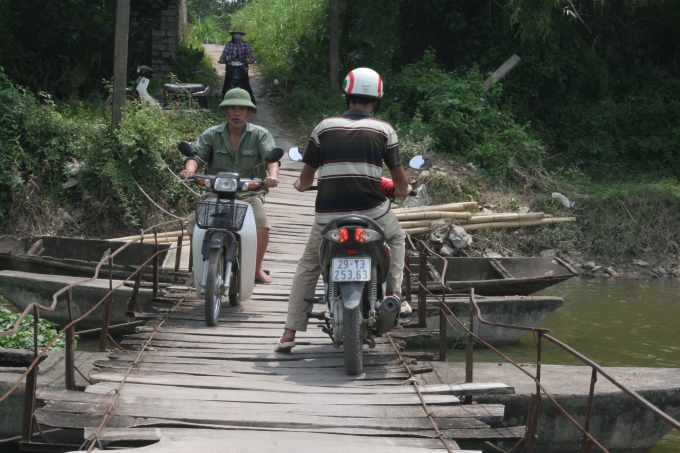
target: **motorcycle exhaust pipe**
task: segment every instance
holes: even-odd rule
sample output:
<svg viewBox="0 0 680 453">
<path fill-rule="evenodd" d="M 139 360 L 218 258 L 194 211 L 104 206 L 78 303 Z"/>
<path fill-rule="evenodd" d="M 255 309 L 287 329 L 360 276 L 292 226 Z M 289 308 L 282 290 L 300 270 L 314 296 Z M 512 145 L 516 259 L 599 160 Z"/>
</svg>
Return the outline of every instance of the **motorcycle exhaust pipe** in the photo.
<svg viewBox="0 0 680 453">
<path fill-rule="evenodd" d="M 380 306 L 377 314 L 376 327 L 379 334 L 387 333 L 395 328 L 397 317 L 400 311 L 401 305 L 401 300 L 397 297 L 392 295 L 384 298 Z"/>
</svg>

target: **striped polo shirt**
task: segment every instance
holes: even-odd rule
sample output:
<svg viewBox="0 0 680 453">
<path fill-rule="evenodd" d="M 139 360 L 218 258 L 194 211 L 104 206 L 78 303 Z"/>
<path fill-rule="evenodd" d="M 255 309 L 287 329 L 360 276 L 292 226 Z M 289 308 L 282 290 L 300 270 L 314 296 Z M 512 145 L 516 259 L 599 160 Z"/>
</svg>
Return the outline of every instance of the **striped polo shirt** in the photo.
<svg viewBox="0 0 680 453">
<path fill-rule="evenodd" d="M 317 125 L 312 133 L 303 158 L 303 162 L 317 169 L 318 183 L 318 193 L 316 199 L 316 221 L 320 224 L 324 224 L 341 214 L 356 213 L 375 219 L 382 217 L 389 211 L 390 202 L 381 192 L 382 162 L 391 170 L 401 166 L 397 136 L 392 125 L 374 117 L 363 110 L 350 109 L 341 116 L 327 118 Z"/>
</svg>

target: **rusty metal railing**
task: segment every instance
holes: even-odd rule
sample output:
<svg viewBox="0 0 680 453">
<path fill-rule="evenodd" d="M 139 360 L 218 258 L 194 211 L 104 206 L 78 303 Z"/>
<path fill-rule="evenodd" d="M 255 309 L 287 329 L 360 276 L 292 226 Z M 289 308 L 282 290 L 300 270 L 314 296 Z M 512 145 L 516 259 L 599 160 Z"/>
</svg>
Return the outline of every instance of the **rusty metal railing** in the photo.
<svg viewBox="0 0 680 453">
<path fill-rule="evenodd" d="M 672 428 L 680 431 L 680 422 L 674 419 L 633 390 L 629 388 L 603 369 L 600 365 L 549 334 L 549 329 L 504 324 L 487 321 L 483 316 L 475 298 L 474 288 L 452 289 L 447 286 L 445 279 L 448 264 L 447 260 L 433 251 L 422 241 L 418 241 L 418 248 L 414 245 L 411 238 L 407 236 L 413 248 L 418 250 L 419 271 L 416 280 L 418 284 L 418 323 L 413 323 L 408 327 L 426 327 L 426 306 L 428 294 L 439 303 L 439 359 L 445 362 L 447 347 L 447 323 L 456 329 L 448 318 L 448 314 L 468 333 L 466 348 L 466 383 L 473 382 L 474 350 L 474 342 L 477 341 L 493 351 L 533 380 L 536 385 L 536 393 L 531 395 L 525 435 L 523 439 L 526 453 L 534 453 L 541 393 L 583 434 L 581 441 L 581 453 L 591 453 L 593 444 L 606 453 L 610 452 L 590 434 L 590 425 L 593 409 L 594 391 L 598 376 L 601 375 L 644 409 L 651 412 Z M 556 399 L 541 383 L 542 339 L 549 341 L 587 365 L 592 369 L 585 422 L 583 427 L 558 403 Z M 535 335 L 537 351 L 536 356 L 536 375 L 530 372 L 474 333 L 474 318 L 475 314 L 479 323 L 493 327 L 520 330 L 531 332 Z M 441 299 L 427 288 L 427 252 L 443 260 L 444 266 L 441 273 L 440 285 L 442 289 Z M 446 303 L 446 293 L 451 294 L 467 293 L 469 297 L 469 326 L 465 324 Z M 407 297 L 411 297 L 411 277 L 413 273 L 406 263 L 404 269 Z M 466 397 L 466 402 L 471 403 L 471 397 Z"/>
<path fill-rule="evenodd" d="M 22 425 L 21 443 L 31 443 L 33 436 L 33 426 L 36 421 L 35 412 L 37 382 L 40 359 L 61 336 L 65 334 L 65 389 L 70 390 L 77 390 L 75 376 L 76 371 L 82 375 L 75 364 L 75 325 L 93 313 L 104 303 L 104 311 L 101 328 L 83 332 L 100 331 L 99 351 L 105 351 L 108 340 L 113 341 L 109 333 L 110 328 L 130 325 L 135 323 L 127 323 L 114 326 L 110 326 L 111 313 L 113 306 L 113 293 L 134 277 L 137 277 L 129 305 L 136 297 L 145 268 L 151 261 L 153 268 L 152 298 L 158 298 L 159 283 L 160 253 L 176 249 L 174 271 L 178 273 L 183 246 L 182 239 L 185 222 L 175 220 L 158 224 L 141 231 L 139 237 L 128 242 L 112 253 L 108 249 L 97 264 L 93 277 L 69 285 L 54 293 L 51 306 L 45 306 L 39 303 L 33 303 L 27 306 L 16 321 L 12 329 L 0 332 L 0 336 L 17 334 L 24 319 L 32 312 L 33 316 L 34 344 L 33 348 L 34 359 L 13 386 L 0 397 L 0 404 L 26 380 Z M 132 244 L 138 242 L 143 245 L 144 235 L 149 232 L 154 232 L 155 252 L 145 260 L 143 249 L 141 260 L 142 264 L 117 286 L 113 287 L 113 266 L 115 257 Z M 108 266 L 109 292 L 88 311 L 76 319 L 73 319 L 72 300 L 72 289 L 97 279 L 101 269 L 106 262 Z M 38 340 L 38 333 L 41 310 L 54 311 L 60 302 L 59 298 L 65 294 L 69 322 L 41 350 Z M 177 246 L 160 251 L 157 234 L 159 228 L 179 223 L 180 233 Z"/>
</svg>

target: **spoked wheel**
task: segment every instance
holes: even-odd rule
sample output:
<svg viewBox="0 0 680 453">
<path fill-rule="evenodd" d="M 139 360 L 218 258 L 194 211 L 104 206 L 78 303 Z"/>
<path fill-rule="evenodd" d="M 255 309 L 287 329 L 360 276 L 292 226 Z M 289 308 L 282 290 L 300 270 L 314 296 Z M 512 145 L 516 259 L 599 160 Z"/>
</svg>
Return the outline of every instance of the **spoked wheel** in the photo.
<svg viewBox="0 0 680 453">
<path fill-rule="evenodd" d="M 208 267 L 206 282 L 205 305 L 205 312 L 206 324 L 209 326 L 217 326 L 221 304 L 221 300 L 224 288 L 224 284 L 223 279 L 224 271 L 223 248 L 211 250 Z"/>
<path fill-rule="evenodd" d="M 238 268 L 235 262 L 232 267 L 232 270 L 230 278 L 230 288 L 228 298 L 231 306 L 236 306 L 240 305 L 239 296 L 239 288 L 240 286 Z"/>
<path fill-rule="evenodd" d="M 345 371 L 349 375 L 357 375 L 361 373 L 363 368 L 362 351 L 362 342 L 361 333 L 362 315 L 360 305 L 352 309 L 344 308 L 343 319 L 343 350 Z"/>
</svg>

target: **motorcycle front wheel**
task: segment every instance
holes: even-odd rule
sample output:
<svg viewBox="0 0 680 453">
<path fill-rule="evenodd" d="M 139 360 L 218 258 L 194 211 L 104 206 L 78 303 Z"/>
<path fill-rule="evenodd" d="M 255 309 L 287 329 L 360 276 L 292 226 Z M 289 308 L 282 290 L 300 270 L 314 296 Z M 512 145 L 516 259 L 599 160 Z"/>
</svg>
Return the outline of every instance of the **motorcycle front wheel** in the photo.
<svg viewBox="0 0 680 453">
<path fill-rule="evenodd" d="M 358 306 L 353 309 L 344 308 L 343 319 L 343 350 L 345 371 L 349 375 L 357 375 L 361 373 L 363 368 L 362 345 L 361 331 L 362 317 L 360 306 Z"/>
<path fill-rule="evenodd" d="M 231 306 L 236 306 L 240 305 L 239 296 L 239 291 L 240 285 L 238 268 L 236 263 L 233 263 L 230 279 L 230 285 L 228 297 L 229 302 Z"/>
<path fill-rule="evenodd" d="M 223 249 L 212 249 L 209 258 L 206 281 L 205 304 L 205 317 L 207 326 L 216 326 L 218 322 L 224 285 L 223 279 L 224 277 L 224 268 Z"/>
</svg>

